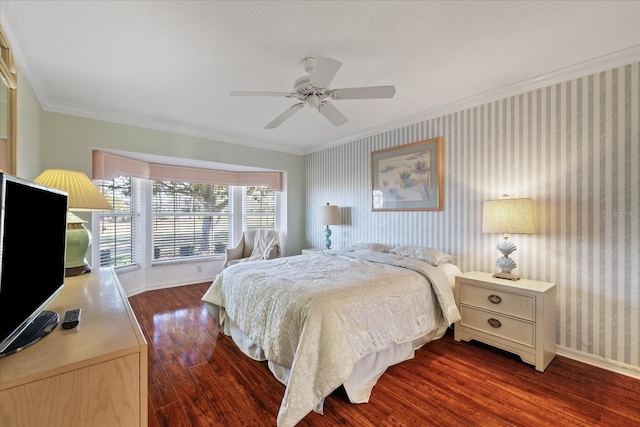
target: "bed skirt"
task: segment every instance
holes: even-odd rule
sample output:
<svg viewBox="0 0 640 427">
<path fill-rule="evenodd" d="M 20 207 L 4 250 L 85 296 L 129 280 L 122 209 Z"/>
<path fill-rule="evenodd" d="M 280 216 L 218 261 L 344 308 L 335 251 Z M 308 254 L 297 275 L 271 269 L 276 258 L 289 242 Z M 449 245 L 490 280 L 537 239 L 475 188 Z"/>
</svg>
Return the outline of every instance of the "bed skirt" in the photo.
<svg viewBox="0 0 640 427">
<path fill-rule="evenodd" d="M 368 402 L 373 388 L 387 368 L 398 363 L 411 359 L 415 356 L 415 351 L 430 341 L 439 339 L 447 332 L 448 325 L 444 321 L 441 325 L 425 335 L 411 342 L 400 343 L 378 352 L 367 355 L 356 362 L 350 376 L 343 384 L 344 388 L 351 403 L 364 403 Z M 257 361 L 267 361 L 269 369 L 275 377 L 286 386 L 289 378 L 290 369 L 267 360 L 262 349 L 258 346 L 227 316 L 223 308 L 213 304 L 204 302 L 209 311 L 214 317 L 218 325 L 222 324 L 224 334 L 231 337 L 239 349 L 250 358 Z M 323 402 L 320 402 L 314 411 L 323 414 Z"/>
</svg>

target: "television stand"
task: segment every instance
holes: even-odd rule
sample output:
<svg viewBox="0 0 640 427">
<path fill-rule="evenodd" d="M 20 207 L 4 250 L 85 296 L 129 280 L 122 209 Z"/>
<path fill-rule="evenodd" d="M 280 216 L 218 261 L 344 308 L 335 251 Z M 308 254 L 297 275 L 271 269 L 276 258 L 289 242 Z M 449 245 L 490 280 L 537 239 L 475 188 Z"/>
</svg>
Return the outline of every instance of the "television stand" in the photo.
<svg viewBox="0 0 640 427">
<path fill-rule="evenodd" d="M 43 341 L 9 357 L 0 358 L 0 427 L 19 426 L 85 426 L 100 427 L 109 426 L 148 427 L 149 382 L 147 341 L 114 270 L 110 267 L 93 268 L 90 273 L 66 278 L 63 288 L 46 309 L 60 314 L 60 324 L 66 310 L 82 308 L 82 322 L 74 329 L 55 328 Z"/>
<path fill-rule="evenodd" d="M 39 341 L 55 329 L 59 321 L 59 316 L 56 312 L 45 310 L 44 309 L 31 323 L 4 351 L 0 353 L 0 358 L 5 357 L 18 352 L 34 344 Z"/>
</svg>

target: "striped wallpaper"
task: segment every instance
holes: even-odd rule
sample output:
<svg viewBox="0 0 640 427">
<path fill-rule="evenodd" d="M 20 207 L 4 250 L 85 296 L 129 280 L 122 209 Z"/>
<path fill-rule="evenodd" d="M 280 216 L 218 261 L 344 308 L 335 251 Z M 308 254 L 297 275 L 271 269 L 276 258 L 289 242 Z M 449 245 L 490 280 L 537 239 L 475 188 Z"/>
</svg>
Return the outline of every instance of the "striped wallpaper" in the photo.
<svg viewBox="0 0 640 427">
<path fill-rule="evenodd" d="M 317 224 L 316 208 L 328 202 L 339 205 L 342 225 L 331 226 L 333 248 L 364 241 L 392 244 L 417 244 L 435 247 L 455 255 L 461 271 L 494 271 L 498 252 L 494 247 L 500 236 L 481 234 L 482 202 L 508 194 L 512 197 L 529 197 L 534 200 L 538 234 L 511 236 L 518 249 L 511 255 L 519 265 L 515 273 L 526 278 L 557 283 L 557 339 L 560 346 L 636 367 L 640 366 L 639 289 L 640 204 L 639 197 L 639 87 L 640 63 L 629 65 L 524 93 L 306 155 L 304 159 L 306 200 L 305 247 L 322 247 L 324 226 Z M 440 212 L 371 212 L 370 155 L 373 151 L 431 138 L 444 136 L 445 158 L 445 210 Z"/>
</svg>

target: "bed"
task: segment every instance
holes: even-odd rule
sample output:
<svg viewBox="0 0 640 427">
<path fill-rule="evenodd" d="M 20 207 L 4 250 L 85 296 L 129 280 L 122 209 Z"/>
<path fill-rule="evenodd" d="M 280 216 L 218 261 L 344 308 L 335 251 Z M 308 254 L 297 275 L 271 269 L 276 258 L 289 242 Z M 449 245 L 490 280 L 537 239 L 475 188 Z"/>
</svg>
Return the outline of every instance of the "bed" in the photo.
<svg viewBox="0 0 640 427">
<path fill-rule="evenodd" d="M 286 387 L 277 418 L 278 427 L 294 426 L 312 410 L 322 414 L 325 397 L 342 385 L 352 403 L 366 403 L 376 382 L 389 366 L 413 358 L 415 350 L 428 342 L 442 337 L 450 325 L 461 319 L 452 292 L 453 278 L 461 272 L 452 262 L 451 257 L 435 249 L 407 246 L 390 249 L 381 245 L 360 245 L 345 248 L 262 261 L 238 264 L 225 269 L 215 280 L 202 298 L 222 329 L 246 355 L 256 360 L 267 361 L 270 370 Z"/>
</svg>

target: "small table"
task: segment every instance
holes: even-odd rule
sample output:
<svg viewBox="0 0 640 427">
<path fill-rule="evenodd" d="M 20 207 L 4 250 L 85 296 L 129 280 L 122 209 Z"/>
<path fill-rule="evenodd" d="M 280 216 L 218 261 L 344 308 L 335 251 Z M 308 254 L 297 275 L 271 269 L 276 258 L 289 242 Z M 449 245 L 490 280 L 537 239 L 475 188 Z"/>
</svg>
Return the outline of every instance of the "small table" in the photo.
<svg viewBox="0 0 640 427">
<path fill-rule="evenodd" d="M 519 355 L 524 362 L 535 365 L 536 370 L 543 372 L 556 355 L 556 285 L 552 283 L 523 279 L 512 281 L 493 277 L 490 273 L 472 271 L 456 277 L 455 292 L 456 303 L 461 314 L 461 320 L 455 324 L 454 339 L 468 341 L 473 339 Z"/>
<path fill-rule="evenodd" d="M 321 252 L 327 250 L 323 248 L 310 248 L 308 249 L 302 249 L 302 254 L 316 253 Z"/>
</svg>

